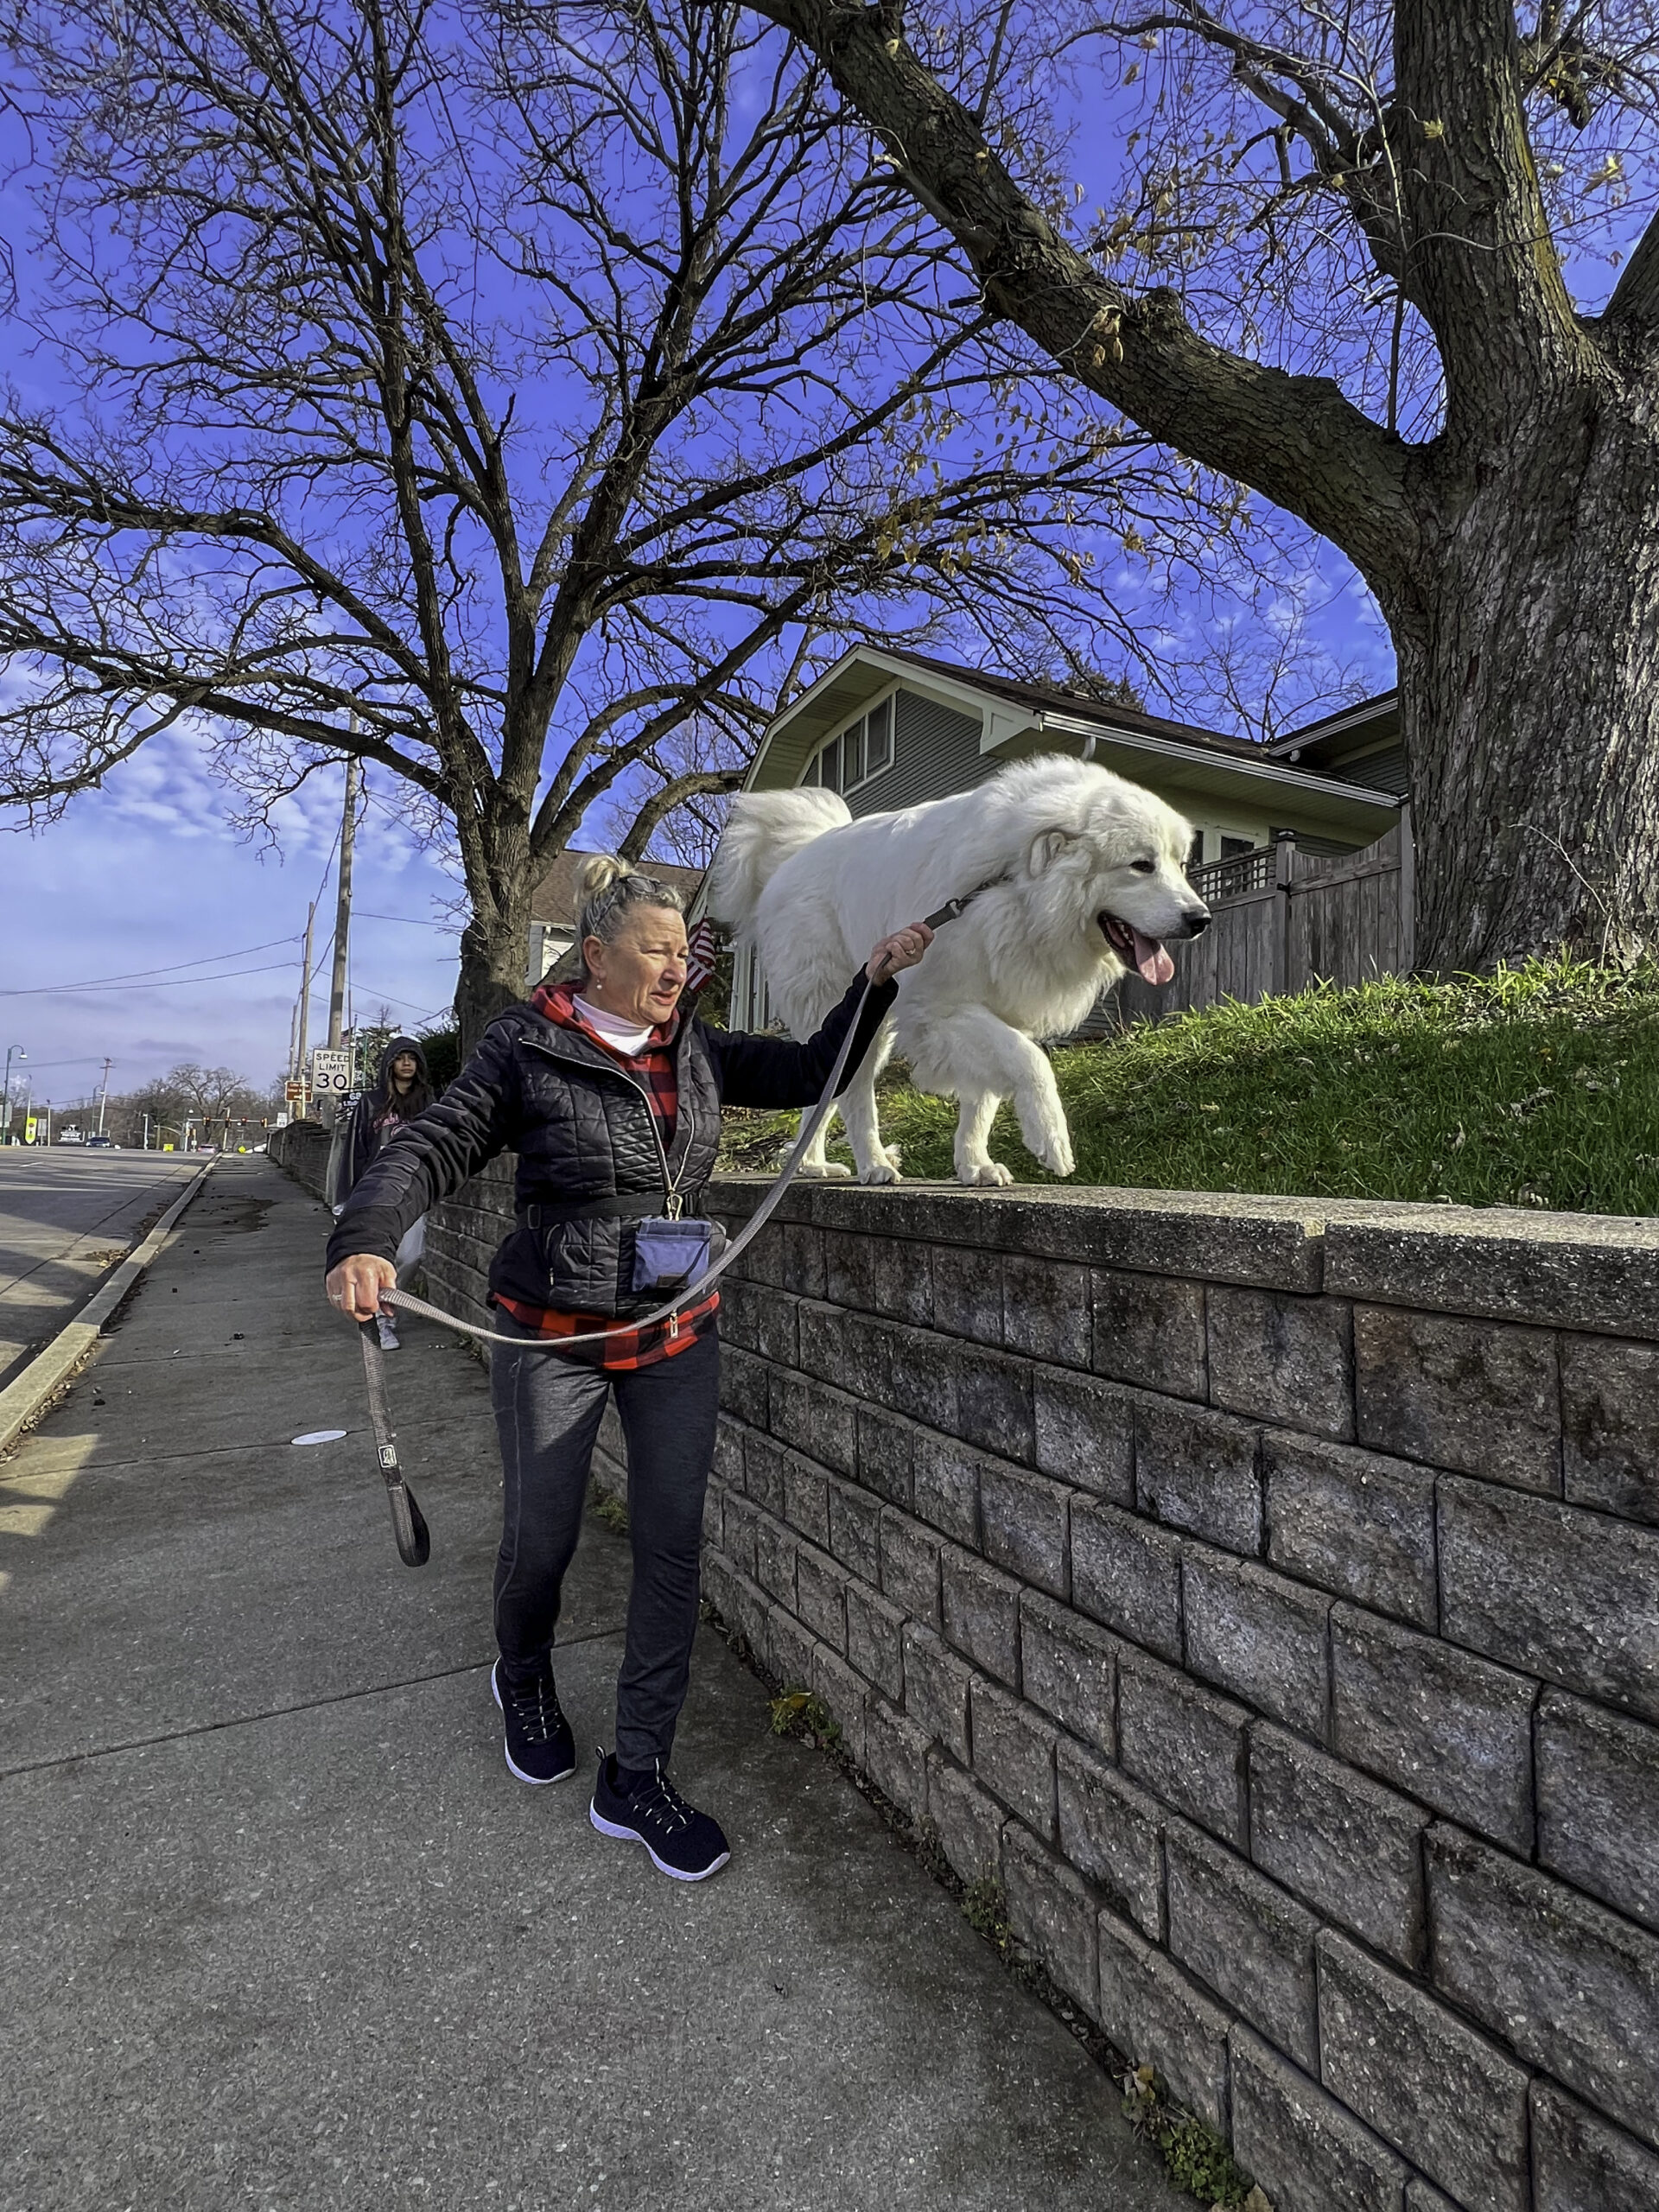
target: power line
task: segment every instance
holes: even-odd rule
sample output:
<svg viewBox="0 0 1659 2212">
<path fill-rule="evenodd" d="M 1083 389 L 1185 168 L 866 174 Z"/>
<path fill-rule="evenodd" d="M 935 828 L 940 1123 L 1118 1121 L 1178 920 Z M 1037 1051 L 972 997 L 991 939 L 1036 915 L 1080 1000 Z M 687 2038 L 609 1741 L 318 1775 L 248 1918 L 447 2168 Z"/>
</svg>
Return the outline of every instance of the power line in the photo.
<svg viewBox="0 0 1659 2212">
<path fill-rule="evenodd" d="M 379 914 L 367 913 L 357 909 L 354 918 L 359 919 L 373 919 L 378 921 L 401 924 L 404 925 L 441 930 L 458 933 L 462 925 L 457 923 L 417 918 L 394 917 Z"/>
<path fill-rule="evenodd" d="M 175 976 L 184 969 L 205 966 L 226 959 L 245 957 L 258 951 L 297 942 L 297 932 L 278 939 L 218 955 L 200 956 L 192 960 L 142 971 L 129 971 L 80 982 L 0 990 L 0 996 L 49 995 L 54 992 L 106 988 L 156 976 Z M 211 982 L 213 977 L 196 979 Z"/>
<path fill-rule="evenodd" d="M 384 1001 L 392 1005 L 400 1007 L 423 1019 L 429 1019 L 450 1011 L 452 1002 L 443 1002 L 435 1007 L 421 1007 L 389 992 L 382 990 L 359 978 L 354 987 L 362 990 L 366 1000 Z"/>
<path fill-rule="evenodd" d="M 207 986 L 248 976 L 291 969 L 290 960 L 207 976 L 166 977 L 157 982 L 142 983 L 137 987 L 142 990 L 168 988 Z M 54 987 L 46 987 L 50 995 L 87 995 L 114 991 L 126 991 L 134 988 L 130 980 L 108 983 Z"/>
</svg>

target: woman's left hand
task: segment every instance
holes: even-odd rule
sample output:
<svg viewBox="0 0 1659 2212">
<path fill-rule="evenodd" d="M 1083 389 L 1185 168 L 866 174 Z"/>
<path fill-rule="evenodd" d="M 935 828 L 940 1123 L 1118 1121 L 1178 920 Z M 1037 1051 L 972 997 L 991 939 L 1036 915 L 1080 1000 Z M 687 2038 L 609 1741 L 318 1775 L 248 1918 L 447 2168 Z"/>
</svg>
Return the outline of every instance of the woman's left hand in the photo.
<svg viewBox="0 0 1659 2212">
<path fill-rule="evenodd" d="M 935 935 L 925 922 L 917 922 L 897 931 L 876 944 L 865 969 L 868 979 L 873 983 L 879 983 L 899 970 L 918 963 Z"/>
</svg>

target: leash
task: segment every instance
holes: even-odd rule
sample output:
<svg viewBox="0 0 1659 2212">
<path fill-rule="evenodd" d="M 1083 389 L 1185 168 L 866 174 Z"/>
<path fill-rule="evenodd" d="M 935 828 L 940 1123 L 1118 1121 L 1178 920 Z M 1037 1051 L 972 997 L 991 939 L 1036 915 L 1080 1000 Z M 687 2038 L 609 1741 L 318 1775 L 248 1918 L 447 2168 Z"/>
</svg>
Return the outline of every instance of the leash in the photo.
<svg viewBox="0 0 1659 2212">
<path fill-rule="evenodd" d="M 372 1424 L 375 1433 L 379 1465 L 385 1481 L 398 1552 L 405 1565 L 417 1567 L 427 1562 L 430 1550 L 429 1531 L 413 1494 L 404 1480 L 399 1464 L 385 1375 L 385 1357 L 378 1342 L 376 1323 L 372 1319 L 359 1325 Z"/>
<path fill-rule="evenodd" d="M 885 969 L 878 978 L 868 978 L 828 1078 L 777 1178 L 741 1230 L 698 1280 L 652 1313 L 604 1330 L 553 1338 L 525 1338 L 486 1329 L 451 1315 L 413 1294 L 393 1287 L 380 1292 L 380 1306 L 406 1313 L 480 1342 L 554 1353 L 605 1342 L 622 1331 L 644 1331 L 667 1321 L 671 1336 L 677 1332 L 677 1316 L 697 1302 L 766 1224 L 788 1191 L 816 1135 L 834 1104 L 871 990 L 891 972 Z M 384 1357 L 373 1320 L 359 1324 L 372 1420 L 400 1557 L 410 1567 L 423 1566 L 429 1556 L 429 1534 L 400 1470 L 385 1384 Z M 933 931 L 958 918 L 975 899 L 1004 879 L 999 876 L 948 902 L 924 918 L 924 925 Z"/>
</svg>

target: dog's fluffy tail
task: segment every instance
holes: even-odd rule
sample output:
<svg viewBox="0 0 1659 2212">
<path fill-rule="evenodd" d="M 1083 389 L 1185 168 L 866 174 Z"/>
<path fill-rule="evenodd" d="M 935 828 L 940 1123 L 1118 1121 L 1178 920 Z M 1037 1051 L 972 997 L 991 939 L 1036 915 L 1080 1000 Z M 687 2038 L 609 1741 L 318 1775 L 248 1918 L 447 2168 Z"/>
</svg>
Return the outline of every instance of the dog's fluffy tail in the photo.
<svg viewBox="0 0 1659 2212">
<path fill-rule="evenodd" d="M 792 855 L 825 832 L 847 824 L 852 818 L 844 800 L 836 792 L 819 788 L 798 788 L 786 791 L 744 793 L 735 798 L 709 874 L 706 910 L 715 921 L 740 932 L 751 928 L 760 897 L 773 874 Z"/>
</svg>

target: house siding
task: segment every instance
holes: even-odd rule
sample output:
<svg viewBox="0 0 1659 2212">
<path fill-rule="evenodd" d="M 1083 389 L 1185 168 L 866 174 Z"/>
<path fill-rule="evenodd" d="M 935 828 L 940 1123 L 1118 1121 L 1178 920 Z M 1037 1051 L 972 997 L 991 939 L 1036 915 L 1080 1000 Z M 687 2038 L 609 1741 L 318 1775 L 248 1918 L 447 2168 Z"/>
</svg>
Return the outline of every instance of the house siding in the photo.
<svg viewBox="0 0 1659 2212">
<path fill-rule="evenodd" d="M 1326 770 L 1332 777 L 1349 784 L 1388 793 L 1395 797 L 1404 797 L 1410 785 L 1403 746 L 1393 746 L 1353 759 L 1336 759 L 1326 764 Z"/>
<path fill-rule="evenodd" d="M 980 753 L 981 721 L 901 688 L 895 699 L 895 741 L 893 765 L 852 793 L 847 802 L 855 818 L 895 810 L 957 793 L 985 781 L 1002 763 L 996 755 Z"/>
</svg>

